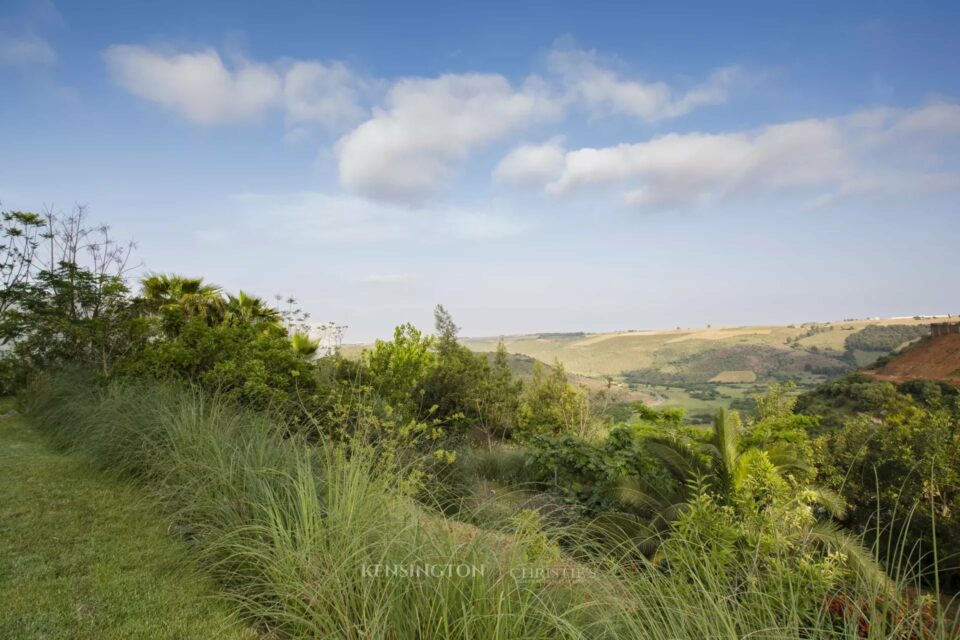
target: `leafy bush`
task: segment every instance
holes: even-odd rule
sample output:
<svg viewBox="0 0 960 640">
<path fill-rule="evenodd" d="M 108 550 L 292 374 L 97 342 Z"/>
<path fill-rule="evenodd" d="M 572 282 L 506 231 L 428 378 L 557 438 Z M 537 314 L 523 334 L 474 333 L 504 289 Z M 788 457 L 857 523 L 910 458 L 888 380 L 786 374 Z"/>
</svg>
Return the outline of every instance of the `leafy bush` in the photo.
<svg viewBox="0 0 960 640">
<path fill-rule="evenodd" d="M 941 566 L 947 570 L 938 578 L 953 591 L 960 588 L 960 515 L 960 468 L 956 465 L 960 455 L 960 413 L 943 408 L 929 408 L 912 402 L 909 396 L 903 396 L 900 408 L 881 417 L 866 412 L 847 417 L 842 427 L 823 436 L 818 443 L 821 460 L 821 474 L 826 482 L 838 489 L 851 506 L 849 524 L 858 530 L 874 532 L 878 519 L 890 528 L 881 534 L 879 541 L 889 563 L 895 560 L 891 555 L 902 554 L 924 564 L 932 563 L 929 556 L 935 547 L 939 549 Z M 936 583 L 937 576 L 926 575 L 929 584 Z"/>
<path fill-rule="evenodd" d="M 209 391 L 221 393 L 253 408 L 271 409 L 291 419 L 301 420 L 320 404 L 321 387 L 315 367 L 307 360 L 297 355 L 284 331 L 280 329 L 265 330 L 251 325 L 233 327 L 221 324 L 211 326 L 198 318 L 182 324 L 178 334 L 168 339 L 152 341 L 140 351 L 127 358 L 116 367 L 115 375 L 158 379 L 185 380 L 197 383 Z"/>
<path fill-rule="evenodd" d="M 801 414 L 819 417 L 819 427 L 816 432 L 833 430 L 842 427 L 847 418 L 854 414 L 865 413 L 878 418 L 902 410 L 908 403 L 908 399 L 899 393 L 893 383 L 876 381 L 863 374 L 856 373 L 823 384 L 799 397 L 796 406 L 796 411 Z"/>
<path fill-rule="evenodd" d="M 591 433 L 597 425 L 598 417 L 592 413 L 588 397 L 585 391 L 570 384 L 562 364 L 556 362 L 551 371 L 547 372 L 539 363 L 534 364 L 533 375 L 524 387 L 519 406 L 517 419 L 516 438 L 520 440 L 529 440 L 539 435 L 575 434 L 582 437 Z"/>
<path fill-rule="evenodd" d="M 619 426 L 613 428 L 603 442 L 593 443 L 569 434 L 554 436 L 544 435 L 534 438 L 528 450 L 529 460 L 537 479 L 550 485 L 563 494 L 570 502 L 582 505 L 591 511 L 596 512 L 611 509 L 614 504 L 614 489 L 622 479 L 628 476 L 644 477 L 645 481 L 666 484 L 669 480 L 663 471 L 645 451 L 641 435 L 635 427 Z"/>
</svg>

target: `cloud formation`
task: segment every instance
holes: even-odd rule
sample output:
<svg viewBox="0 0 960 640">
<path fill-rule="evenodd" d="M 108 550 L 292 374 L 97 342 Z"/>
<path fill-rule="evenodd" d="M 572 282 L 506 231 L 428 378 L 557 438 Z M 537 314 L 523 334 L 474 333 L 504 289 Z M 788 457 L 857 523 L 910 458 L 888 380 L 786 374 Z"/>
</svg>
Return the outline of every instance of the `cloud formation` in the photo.
<svg viewBox="0 0 960 640">
<path fill-rule="evenodd" d="M 644 142 L 566 151 L 558 171 L 547 177 L 546 167 L 555 165 L 555 148 L 549 151 L 550 162 L 536 163 L 537 154 L 528 147 L 520 147 L 506 156 L 499 167 L 518 167 L 512 173 L 539 176 L 546 192 L 560 197 L 588 188 L 614 189 L 628 204 L 641 209 L 666 209 L 719 202 L 732 197 L 791 192 L 809 195 L 809 204 L 825 204 L 854 195 L 883 192 L 953 188 L 957 183 L 957 173 L 944 167 L 937 150 L 949 136 L 960 134 L 960 104 L 937 103 L 914 109 L 884 109 L 858 112 L 841 118 L 804 120 L 767 126 L 751 131 L 719 134 L 703 133 L 666 134 Z"/>
<path fill-rule="evenodd" d="M 699 107 L 724 103 L 728 99 L 731 87 L 741 77 L 741 71 L 733 65 L 715 70 L 706 81 L 685 92 L 679 93 L 664 82 L 646 82 L 624 79 L 615 71 L 601 64 L 597 52 L 573 48 L 555 48 L 548 54 L 548 66 L 551 72 L 557 76 L 565 87 L 571 99 L 583 105 L 594 115 L 623 115 L 635 117 L 649 122 L 682 116 Z"/>
<path fill-rule="evenodd" d="M 170 53 L 134 45 L 114 45 L 103 53 L 110 73 L 117 84 L 132 94 L 170 109 L 190 121 L 199 124 L 219 124 L 257 120 L 274 108 L 284 109 L 288 126 L 318 125 L 329 128 L 337 128 L 360 120 L 364 112 L 359 103 L 359 88 L 363 82 L 341 62 L 297 61 L 273 64 L 265 64 L 242 60 L 229 67 L 213 48 L 184 53 Z"/>
<path fill-rule="evenodd" d="M 561 172 L 564 166 L 565 158 L 565 151 L 561 138 L 556 138 L 546 143 L 538 145 L 523 145 L 514 149 L 503 158 L 494 169 L 493 175 L 494 181 L 522 186 L 528 186 L 545 183 Z"/>
<path fill-rule="evenodd" d="M 366 114 L 360 103 L 361 94 L 366 83 L 341 62 L 323 63 L 316 61 L 295 61 L 286 71 L 284 78 L 283 98 L 288 126 L 298 126 L 306 124 L 316 124 L 328 128 L 337 128 L 357 122 Z"/>
<path fill-rule="evenodd" d="M 114 81 L 132 94 L 167 107 L 193 122 L 207 124 L 242 121 L 256 119 L 277 103 L 281 92 L 282 82 L 277 72 L 268 66 L 254 63 L 245 63 L 233 70 L 227 68 L 218 53 L 213 48 L 190 53 L 163 54 L 142 46 L 116 45 L 107 49 L 104 56 Z"/>
<path fill-rule="evenodd" d="M 395 83 L 388 92 L 384 107 L 374 109 L 373 117 L 343 137 L 336 146 L 341 184 L 351 192 L 382 201 L 416 205 L 422 203 L 451 179 L 457 166 L 474 150 L 536 121 L 552 119 L 559 113 L 559 107 L 540 83 L 534 79 L 515 89 L 503 76 L 491 74 L 450 74 L 431 79 L 418 78 L 404 79 Z"/>
<path fill-rule="evenodd" d="M 380 104 L 369 110 L 362 105 L 376 83 L 360 77 L 342 63 L 288 60 L 273 65 L 240 60 L 229 66 L 212 47 L 192 52 L 171 53 L 134 45 L 115 45 L 104 54 L 114 80 L 130 93 L 168 108 L 195 124 L 215 124 L 256 120 L 275 108 L 285 111 L 288 140 L 302 139 L 304 130 L 315 125 L 338 131 L 353 126 L 334 146 L 340 183 L 347 192 L 383 202 L 419 207 L 453 181 L 462 165 L 477 151 L 533 125 L 556 121 L 575 103 L 593 115 L 624 114 L 650 120 L 677 117 L 697 107 L 725 101 L 736 70 L 722 68 L 701 85 L 679 95 L 664 83 L 647 84 L 623 78 L 600 64 L 596 52 L 569 48 L 550 51 L 547 77 L 531 76 L 517 86 L 500 74 L 446 74 L 431 78 L 405 77 L 391 83 Z M 557 141 L 519 148 L 501 162 L 493 176 L 504 183 L 528 184 L 542 181 L 563 167 L 563 150 Z"/>
</svg>

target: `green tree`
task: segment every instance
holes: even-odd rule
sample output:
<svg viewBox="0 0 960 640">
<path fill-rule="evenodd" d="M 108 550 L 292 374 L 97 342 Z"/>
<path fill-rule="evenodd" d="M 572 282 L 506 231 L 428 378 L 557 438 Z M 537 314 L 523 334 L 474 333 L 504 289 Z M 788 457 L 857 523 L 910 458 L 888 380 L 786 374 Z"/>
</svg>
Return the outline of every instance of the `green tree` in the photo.
<svg viewBox="0 0 960 640">
<path fill-rule="evenodd" d="M 960 570 L 956 569 L 960 555 L 960 455 L 960 402 L 955 388 L 951 395 L 934 397 L 929 405 L 901 393 L 897 410 L 879 415 L 866 411 L 849 414 L 841 426 L 823 434 L 816 442 L 820 463 L 820 473 L 826 483 L 840 492 L 850 506 L 848 525 L 879 542 L 878 548 L 884 551 L 903 549 L 912 559 L 928 566 L 936 543 L 941 569 L 941 584 L 952 590 L 960 588 Z M 900 563 L 896 558 L 889 558 L 892 563 Z M 934 575 L 926 577 L 933 584 Z"/>
<path fill-rule="evenodd" d="M 435 365 L 425 386 L 425 404 L 436 407 L 436 417 L 442 421 L 457 425 L 479 426 L 482 421 L 480 410 L 483 403 L 483 388 L 490 374 L 488 361 L 484 355 L 475 353 L 458 341 L 459 328 L 447 310 L 440 304 L 434 310 L 435 334 L 433 349 L 436 355 Z"/>
<path fill-rule="evenodd" d="M 433 338 L 425 335 L 410 323 L 396 327 L 392 341 L 377 340 L 372 350 L 365 353 L 365 362 L 370 384 L 374 391 L 406 419 L 417 419 L 435 413 L 436 408 L 425 403 L 426 385 L 436 365 L 436 354 L 432 351 Z"/>
<path fill-rule="evenodd" d="M 478 400 L 478 415 L 480 423 L 488 432 L 499 437 L 510 437 L 516 429 L 521 395 L 523 391 L 523 382 L 515 377 L 510 368 L 508 355 L 502 340 L 498 345 L 489 367 L 486 378 L 479 389 Z"/>
<path fill-rule="evenodd" d="M 518 412 L 516 434 L 522 439 L 529 439 L 537 435 L 569 433 L 583 437 L 591 434 L 594 426 L 586 393 L 570 384 L 562 364 L 557 360 L 551 371 L 547 372 L 539 362 L 535 363 L 532 376 L 524 388 Z"/>
<path fill-rule="evenodd" d="M 214 285 L 204 283 L 203 278 L 195 278 L 169 274 L 154 274 L 142 279 L 141 297 L 147 310 L 161 315 L 164 319 L 164 329 L 173 334 L 188 320 L 198 318 L 210 325 L 217 324 L 223 320 L 225 309 L 225 303 L 221 289 Z"/>
<path fill-rule="evenodd" d="M 223 322 L 230 326 L 248 325 L 258 327 L 266 327 L 281 326 L 283 319 L 281 313 L 276 309 L 268 305 L 263 299 L 248 294 L 241 290 L 236 296 L 228 295 L 223 312 Z"/>
<path fill-rule="evenodd" d="M 745 444 L 738 414 L 721 409 L 715 417 L 713 429 L 699 438 L 695 433 L 648 437 L 646 449 L 674 479 L 675 494 L 653 493 L 643 478 L 632 478 L 621 483 L 617 493 L 622 503 L 644 519 L 634 523 L 634 534 L 654 540 L 662 539 L 658 533 L 676 526 L 697 528 L 697 521 L 684 514 L 707 503 L 715 504 L 735 519 L 736 547 L 742 552 L 755 553 L 758 544 L 771 545 L 770 553 L 788 550 L 798 561 L 812 550 L 821 555 L 840 553 L 848 572 L 875 585 L 887 585 L 887 579 L 871 554 L 852 537 L 829 520 L 816 517 L 818 512 L 836 518 L 846 517 L 846 507 L 842 498 L 833 491 L 805 483 L 807 468 L 793 446 L 783 442 L 773 442 L 762 448 Z M 779 390 L 765 400 L 773 401 Z"/>
<path fill-rule="evenodd" d="M 48 231 L 47 227 L 43 219 L 35 213 L 16 211 L 2 212 L 3 233 L 0 237 L 0 340 L 4 345 L 14 337 L 12 333 L 4 330 L 3 326 L 7 310 L 17 304 L 17 296 L 23 292 L 23 288 L 31 282 L 37 267 L 37 250 Z"/>
</svg>

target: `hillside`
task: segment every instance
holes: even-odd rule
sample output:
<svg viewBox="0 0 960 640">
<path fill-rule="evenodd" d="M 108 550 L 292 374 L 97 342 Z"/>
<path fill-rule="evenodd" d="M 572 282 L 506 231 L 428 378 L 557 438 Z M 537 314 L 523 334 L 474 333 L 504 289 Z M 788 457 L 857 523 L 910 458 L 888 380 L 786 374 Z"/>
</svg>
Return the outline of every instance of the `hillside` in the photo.
<svg viewBox="0 0 960 640">
<path fill-rule="evenodd" d="M 618 332 L 598 334 L 573 333 L 506 336 L 502 338 L 508 352 L 534 358 L 546 363 L 561 362 L 570 373 L 588 379 L 602 380 L 609 377 L 617 387 L 660 405 L 681 407 L 693 413 L 706 413 L 722 406 L 736 406 L 773 381 L 794 380 L 801 388 L 810 387 L 832 377 L 866 366 L 928 332 L 929 319 L 910 318 L 845 321 L 799 324 Z M 462 341 L 470 348 L 482 352 L 493 351 L 501 338 L 469 338 Z"/>
<path fill-rule="evenodd" d="M 914 379 L 923 379 L 936 380 L 960 384 L 960 334 L 951 334 L 942 336 L 926 338 L 894 358 L 877 370 L 870 374 L 873 378 L 899 383 Z"/>
<path fill-rule="evenodd" d="M 539 334 L 502 337 L 508 352 L 527 355 L 545 362 L 560 361 L 572 372 L 589 376 L 620 375 L 631 371 L 660 370 L 666 373 L 692 374 L 704 371 L 704 364 L 711 370 L 721 363 L 704 361 L 704 354 L 714 353 L 719 360 L 728 359 L 730 368 L 748 367 L 762 379 L 774 370 L 763 368 L 772 356 L 786 358 L 785 366 L 792 372 L 827 367 L 851 367 L 840 360 L 845 357 L 872 361 L 913 338 L 925 334 L 929 319 L 887 319 L 780 325 L 638 331 L 590 334 Z M 885 340 L 857 342 L 854 338 L 850 350 L 846 339 L 860 335 L 869 327 L 894 327 L 907 331 L 908 338 L 890 347 Z M 463 343 L 477 351 L 494 351 L 500 338 L 464 338 Z M 758 358 L 752 359 L 747 355 L 754 348 Z M 800 355 L 784 356 L 792 351 Z"/>
</svg>

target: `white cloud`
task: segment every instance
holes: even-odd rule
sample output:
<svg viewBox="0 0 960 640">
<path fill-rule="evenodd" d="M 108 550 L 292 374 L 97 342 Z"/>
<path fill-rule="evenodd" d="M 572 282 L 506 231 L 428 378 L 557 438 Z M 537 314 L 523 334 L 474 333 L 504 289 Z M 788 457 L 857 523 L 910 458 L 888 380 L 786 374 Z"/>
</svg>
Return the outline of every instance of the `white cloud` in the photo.
<svg viewBox="0 0 960 640">
<path fill-rule="evenodd" d="M 521 145 L 510 152 L 498 163 L 493 172 L 494 180 L 515 185 L 527 186 L 545 183 L 562 171 L 564 165 L 565 153 L 561 138 L 556 138 L 546 143 L 539 145 Z"/>
<path fill-rule="evenodd" d="M 115 45 L 107 49 L 104 55 L 113 78 L 122 87 L 134 95 L 160 104 L 179 113 L 192 122 L 206 124 L 250 120 L 258 117 L 279 101 L 282 83 L 277 72 L 269 66 L 253 63 L 243 63 L 233 70 L 227 68 L 216 51 L 208 49 L 195 52 L 165 55 L 141 46 Z"/>
<path fill-rule="evenodd" d="M 49 65 L 55 63 L 57 59 L 56 53 L 50 44 L 41 37 L 31 34 L 26 34 L 19 36 L 0 36 L 0 64 L 13 66 L 24 67 L 36 65 Z"/>
<path fill-rule="evenodd" d="M 777 192 L 794 192 L 808 196 L 808 204 L 821 205 L 867 194 L 925 192 L 954 188 L 958 182 L 955 167 L 939 168 L 937 154 L 925 158 L 927 166 L 917 168 L 904 154 L 905 149 L 943 145 L 947 136 L 960 134 L 960 106 L 943 102 L 911 110 L 886 109 L 860 112 L 840 118 L 798 121 L 764 127 L 753 131 L 719 134 L 695 133 L 663 135 L 641 143 L 567 151 L 561 169 L 549 178 L 541 178 L 549 194 L 566 195 L 586 187 L 613 187 L 629 204 L 642 209 L 664 209 L 712 203 L 736 196 L 755 196 Z"/>
<path fill-rule="evenodd" d="M 352 192 L 383 201 L 420 205 L 452 178 L 458 165 L 474 150 L 539 119 L 550 119 L 558 113 L 558 106 L 537 80 L 530 80 L 517 90 L 501 75 L 464 74 L 440 76 L 432 79 L 414 78 L 397 81 L 387 95 L 385 108 L 375 108 L 373 117 L 342 138 L 337 145 L 340 179 L 343 186 Z"/>
<path fill-rule="evenodd" d="M 548 54 L 548 64 L 550 71 L 559 77 L 572 98 L 598 115 L 618 114 L 632 116 L 648 121 L 653 121 L 685 115 L 697 107 L 723 103 L 727 101 L 731 87 L 741 74 L 738 68 L 731 66 L 718 69 L 703 83 L 679 95 L 665 82 L 647 82 L 625 79 L 613 70 L 601 64 L 597 52 L 572 48 L 555 48 Z"/>
<path fill-rule="evenodd" d="M 350 69 L 340 62 L 334 62 L 327 64 L 315 61 L 299 61 L 293 63 L 286 72 L 284 79 L 284 103 L 288 126 L 294 127 L 306 124 L 318 124 L 326 128 L 336 128 L 358 122 L 366 112 L 360 105 L 360 93 L 362 82 Z"/>
<path fill-rule="evenodd" d="M 269 64 L 241 60 L 230 69 L 213 48 L 184 53 L 169 53 L 132 45 L 116 45 L 107 49 L 104 56 L 114 81 L 128 92 L 171 109 L 192 122 L 200 124 L 217 124 L 255 120 L 273 109 L 284 109 L 291 139 L 303 137 L 309 127 L 315 125 L 334 130 L 355 123 L 366 113 L 360 105 L 360 92 L 366 83 L 341 62 L 297 61 Z"/>
<path fill-rule="evenodd" d="M 893 124 L 892 131 L 893 135 L 910 136 L 920 136 L 931 135 L 935 136 L 960 134 L 960 105 L 952 103 L 940 102 L 906 112 Z"/>
</svg>

